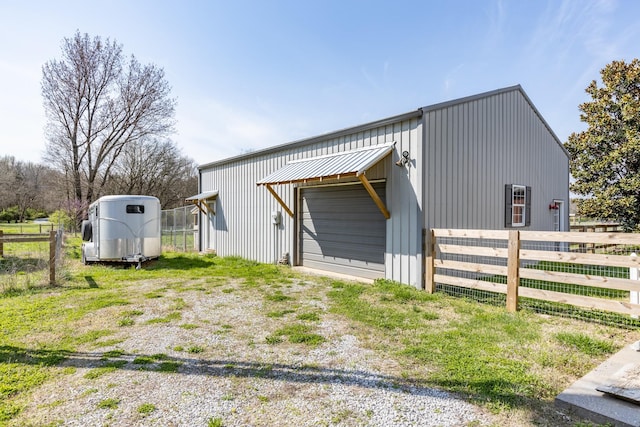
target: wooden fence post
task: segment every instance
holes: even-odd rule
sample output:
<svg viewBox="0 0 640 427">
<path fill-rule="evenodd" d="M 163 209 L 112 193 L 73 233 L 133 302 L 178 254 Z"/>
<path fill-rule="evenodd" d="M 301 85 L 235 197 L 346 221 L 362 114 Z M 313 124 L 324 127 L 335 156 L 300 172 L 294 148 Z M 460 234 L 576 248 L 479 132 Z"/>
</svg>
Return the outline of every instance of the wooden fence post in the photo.
<svg viewBox="0 0 640 427">
<path fill-rule="evenodd" d="M 50 285 L 55 285 L 55 275 L 56 253 L 56 240 L 57 242 L 56 235 L 57 235 L 56 231 L 51 230 L 49 234 L 49 281 Z"/>
<path fill-rule="evenodd" d="M 507 298 L 506 307 L 508 312 L 516 312 L 518 305 L 519 270 L 519 257 L 520 247 L 519 230 L 509 230 L 508 250 L 507 273 Z"/>
<path fill-rule="evenodd" d="M 0 258 L 4 257 L 4 254 L 3 249 L 4 251 L 3 242 L 3 230 L 0 230 Z"/>
<path fill-rule="evenodd" d="M 637 291 L 630 291 L 630 304 L 640 304 L 640 293 Z M 639 268 L 630 267 L 629 272 L 630 280 L 640 280 L 639 274 L 640 270 Z M 630 255 L 634 260 L 637 256 L 635 252 Z M 631 316 L 636 318 L 639 316 Z"/>
<path fill-rule="evenodd" d="M 435 268 L 436 245 L 435 236 L 433 229 L 428 230 L 430 231 L 424 233 L 427 239 L 426 246 L 427 251 L 425 259 L 426 259 L 426 271 L 425 290 L 429 293 L 435 293 L 435 284 L 434 280 Z"/>
</svg>

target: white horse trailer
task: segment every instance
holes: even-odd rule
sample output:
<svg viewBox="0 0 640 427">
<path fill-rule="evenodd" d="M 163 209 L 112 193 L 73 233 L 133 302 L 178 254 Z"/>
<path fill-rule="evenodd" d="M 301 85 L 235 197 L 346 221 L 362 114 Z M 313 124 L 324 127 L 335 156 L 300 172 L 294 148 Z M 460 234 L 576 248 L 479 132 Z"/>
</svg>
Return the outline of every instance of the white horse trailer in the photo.
<svg viewBox="0 0 640 427">
<path fill-rule="evenodd" d="M 113 195 L 101 197 L 89 206 L 88 219 L 82 222 L 82 261 L 86 264 L 90 262 L 115 262 L 138 263 L 138 269 L 142 262 L 159 257 L 161 253 L 161 209 L 159 200 L 155 197 L 136 195 Z"/>
</svg>

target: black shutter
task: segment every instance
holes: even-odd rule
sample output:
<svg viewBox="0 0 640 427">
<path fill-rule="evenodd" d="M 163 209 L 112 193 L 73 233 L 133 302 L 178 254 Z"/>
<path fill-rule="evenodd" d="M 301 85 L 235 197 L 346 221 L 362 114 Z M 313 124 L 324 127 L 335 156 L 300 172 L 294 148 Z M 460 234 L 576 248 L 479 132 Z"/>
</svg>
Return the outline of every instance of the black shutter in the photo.
<svg viewBox="0 0 640 427">
<path fill-rule="evenodd" d="M 526 186 L 526 192 L 525 205 L 526 203 L 525 212 L 525 226 L 530 226 L 531 222 L 531 211 L 532 213 L 531 204 L 531 188 L 530 186 Z"/>
<path fill-rule="evenodd" d="M 508 183 L 505 187 L 505 228 L 512 228 L 512 185 Z"/>
</svg>

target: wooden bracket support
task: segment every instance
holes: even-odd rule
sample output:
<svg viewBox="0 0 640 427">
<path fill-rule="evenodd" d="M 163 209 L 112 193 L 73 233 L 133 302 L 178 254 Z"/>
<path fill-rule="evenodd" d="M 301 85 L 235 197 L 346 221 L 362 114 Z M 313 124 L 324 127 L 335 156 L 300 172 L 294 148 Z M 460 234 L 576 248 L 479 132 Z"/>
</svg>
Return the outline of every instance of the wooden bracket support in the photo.
<svg viewBox="0 0 640 427">
<path fill-rule="evenodd" d="M 264 184 L 267 189 L 284 209 L 290 217 L 294 218 L 294 214 L 271 186 L 270 184 Z"/>
<path fill-rule="evenodd" d="M 357 175 L 358 177 L 369 194 L 372 199 L 386 219 L 390 219 L 390 214 L 386 207 L 384 203 L 374 189 L 364 174 Z"/>
</svg>

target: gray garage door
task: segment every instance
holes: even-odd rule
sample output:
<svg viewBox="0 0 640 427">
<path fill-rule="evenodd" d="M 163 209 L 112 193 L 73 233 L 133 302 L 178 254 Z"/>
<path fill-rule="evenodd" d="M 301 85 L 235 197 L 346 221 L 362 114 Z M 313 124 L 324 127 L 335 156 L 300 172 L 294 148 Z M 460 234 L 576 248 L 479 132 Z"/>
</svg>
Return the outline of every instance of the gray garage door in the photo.
<svg viewBox="0 0 640 427">
<path fill-rule="evenodd" d="M 386 226 L 384 217 L 362 185 L 352 185 L 305 188 L 301 190 L 301 222 L 299 231 L 300 247 L 300 264 L 307 267 L 374 279 L 384 277 L 384 261 Z M 385 183 L 373 183 L 374 188 L 383 201 L 385 200 Z"/>
</svg>

